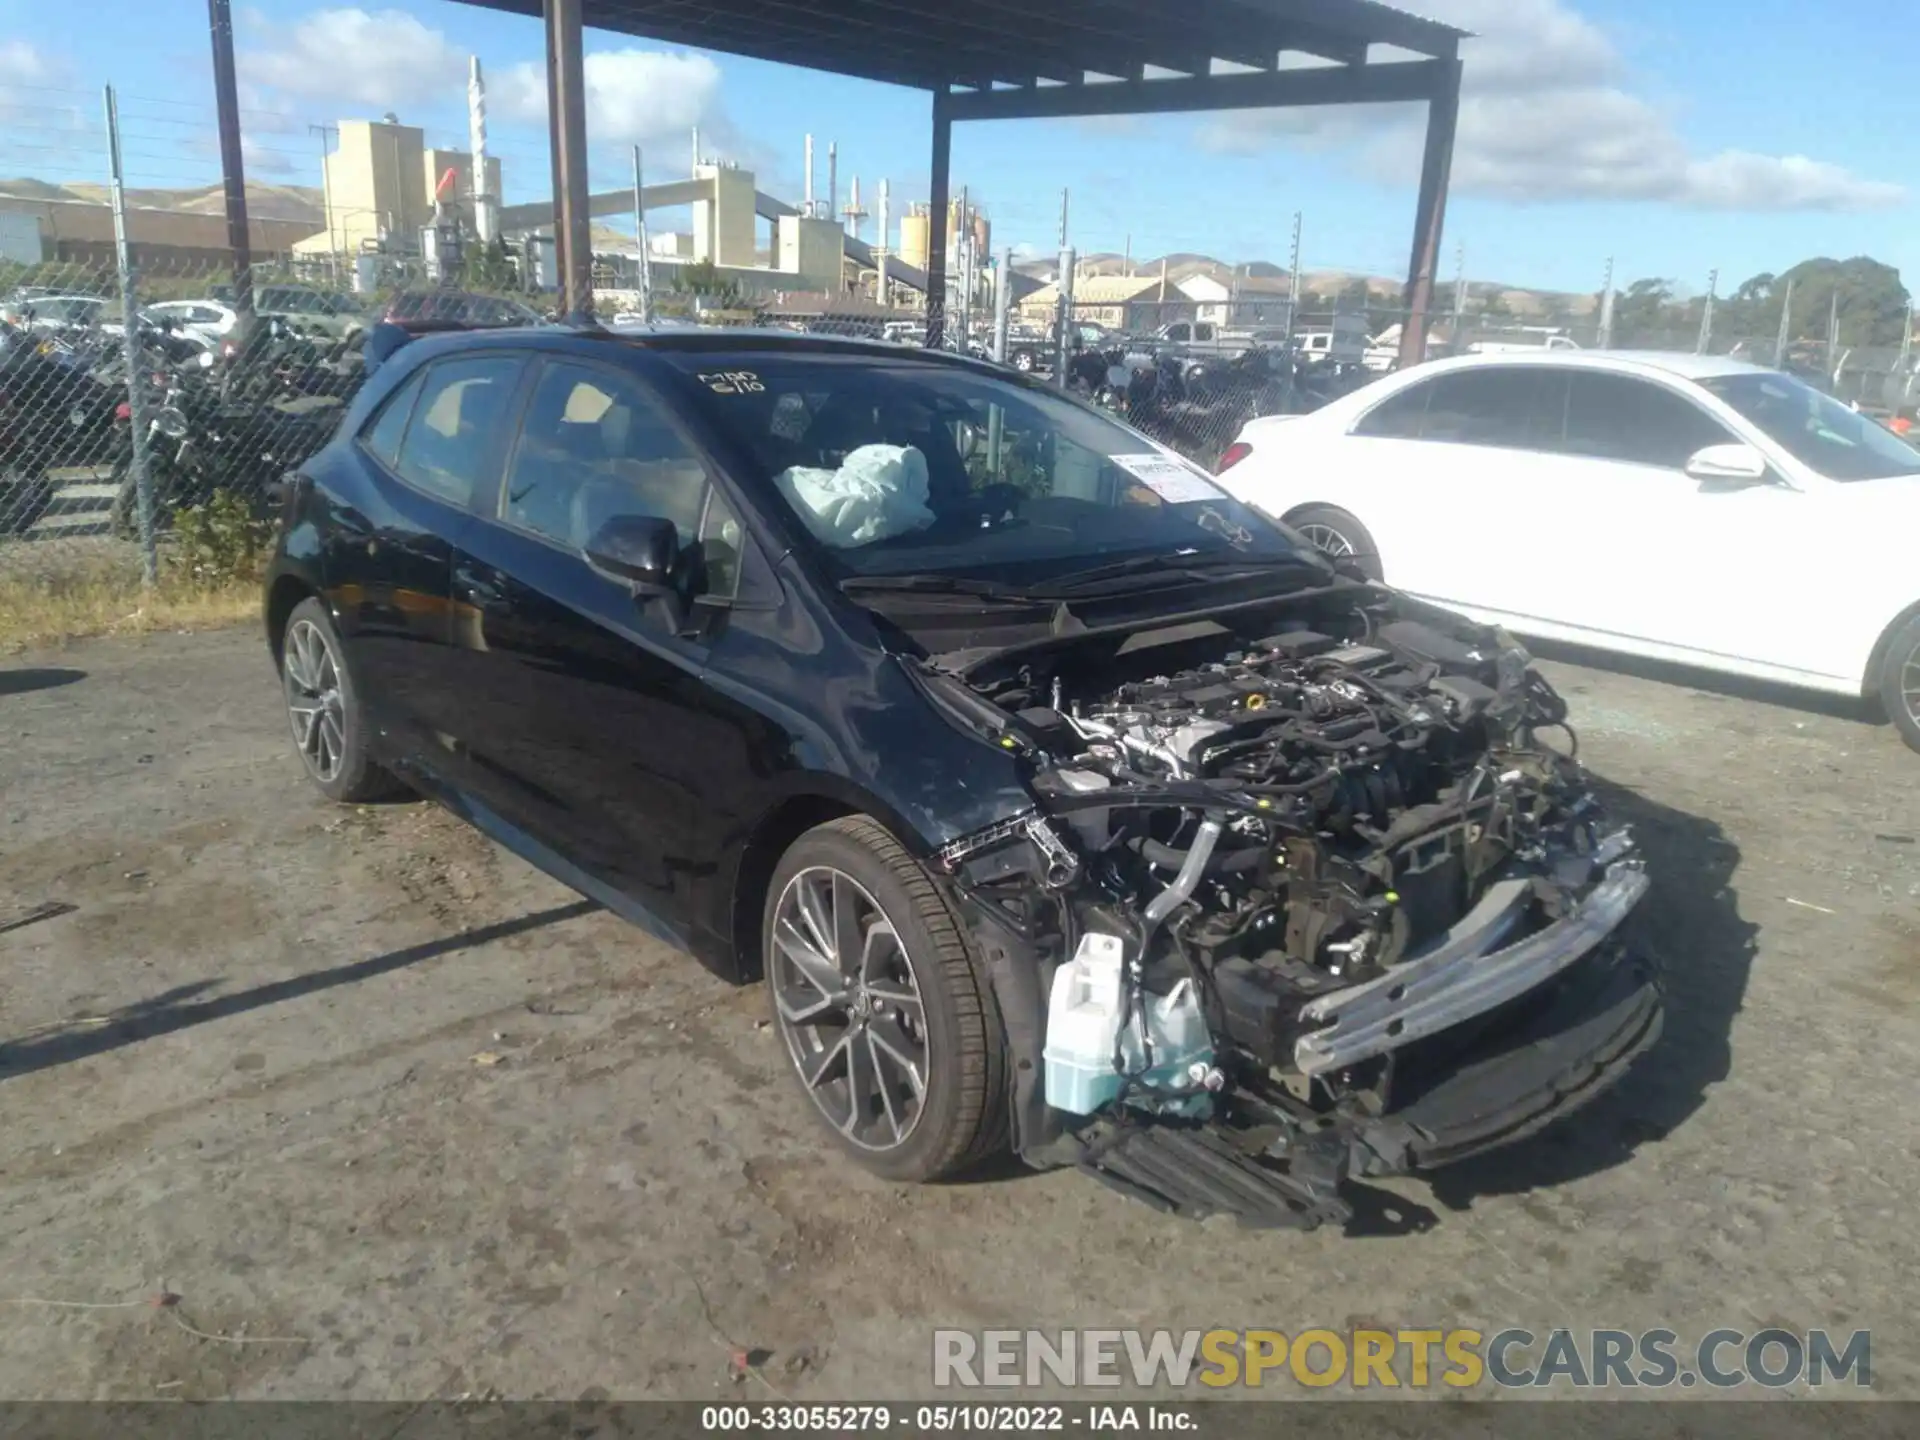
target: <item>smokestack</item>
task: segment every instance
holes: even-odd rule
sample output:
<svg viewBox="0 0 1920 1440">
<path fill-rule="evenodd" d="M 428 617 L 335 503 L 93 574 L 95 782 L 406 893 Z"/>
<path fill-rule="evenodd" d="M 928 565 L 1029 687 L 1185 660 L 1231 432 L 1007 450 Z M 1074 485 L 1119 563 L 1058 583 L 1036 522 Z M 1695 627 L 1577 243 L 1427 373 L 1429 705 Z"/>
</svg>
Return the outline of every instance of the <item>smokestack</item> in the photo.
<svg viewBox="0 0 1920 1440">
<path fill-rule="evenodd" d="M 814 139 L 810 133 L 805 136 L 805 175 L 803 191 L 803 213 L 810 218 L 815 214 L 814 178 L 815 174 Z"/>
<path fill-rule="evenodd" d="M 849 202 L 845 212 L 846 228 L 854 239 L 859 240 L 861 223 L 865 217 L 865 211 L 861 208 L 859 179 L 856 174 L 851 181 Z"/>
<path fill-rule="evenodd" d="M 887 277 L 887 262 L 890 239 L 890 192 L 889 181 L 883 177 L 879 186 L 878 215 L 879 235 L 875 246 L 876 266 L 876 298 L 882 306 L 889 305 L 889 291 Z"/>
<path fill-rule="evenodd" d="M 835 213 L 837 206 L 837 142 L 830 142 L 828 149 L 828 172 L 827 213 L 830 217 Z"/>
<path fill-rule="evenodd" d="M 493 207 L 494 197 L 489 192 L 486 121 L 485 90 L 481 61 L 475 56 L 470 58 L 470 71 L 468 91 L 470 138 L 472 161 L 472 197 L 475 233 L 480 243 L 485 246 L 493 240 L 495 232 Z"/>
</svg>

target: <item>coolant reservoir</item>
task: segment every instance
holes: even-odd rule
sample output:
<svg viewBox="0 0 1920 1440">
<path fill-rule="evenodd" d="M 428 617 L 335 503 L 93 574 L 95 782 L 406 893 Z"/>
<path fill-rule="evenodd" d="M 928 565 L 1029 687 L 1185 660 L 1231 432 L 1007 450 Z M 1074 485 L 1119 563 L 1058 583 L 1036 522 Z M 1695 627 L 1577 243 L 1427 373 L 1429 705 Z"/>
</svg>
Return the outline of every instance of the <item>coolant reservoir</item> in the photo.
<svg viewBox="0 0 1920 1440">
<path fill-rule="evenodd" d="M 1122 1077 L 1114 1067 L 1115 1038 L 1119 1034 L 1124 970 L 1124 941 L 1112 935 L 1085 934 L 1070 962 L 1059 969 L 1053 978 L 1044 1051 L 1046 1103 L 1072 1114 L 1090 1114 L 1114 1100 L 1122 1089 Z M 1214 1054 L 1211 1037 L 1190 977 L 1165 994 L 1144 995 L 1142 1011 L 1131 1016 L 1122 1048 L 1125 1064 L 1139 1086 L 1168 1090 L 1190 1087 L 1213 1066 Z M 1202 1117 L 1211 1111 L 1211 1095 L 1202 1093 L 1162 1101 L 1143 1087 L 1130 1099 L 1154 1111 Z M 1142 1028 L 1151 1046 L 1152 1066 L 1142 1071 L 1148 1057 L 1142 1042 Z"/>
<path fill-rule="evenodd" d="M 1152 1049 L 1153 1066 L 1137 1079 L 1144 1085 L 1162 1089 L 1189 1088 L 1213 1066 L 1214 1054 L 1210 1033 L 1196 995 L 1192 978 L 1181 979 L 1167 995 L 1145 996 L 1145 1022 Z M 1148 1092 L 1134 1097 L 1149 1108 L 1189 1116 L 1204 1116 L 1211 1111 L 1211 1095 L 1203 1093 L 1161 1101 Z M 1146 1058 L 1139 1053 L 1136 1022 L 1125 1043 L 1130 1066 L 1137 1068 Z"/>
<path fill-rule="evenodd" d="M 1125 943 L 1117 936 L 1090 933 L 1083 935 L 1072 959 L 1056 971 L 1052 982 L 1044 1050 L 1046 1103 L 1071 1114 L 1090 1114 L 1118 1096 L 1122 1079 L 1114 1067 L 1114 1045 L 1119 1026 Z"/>
</svg>

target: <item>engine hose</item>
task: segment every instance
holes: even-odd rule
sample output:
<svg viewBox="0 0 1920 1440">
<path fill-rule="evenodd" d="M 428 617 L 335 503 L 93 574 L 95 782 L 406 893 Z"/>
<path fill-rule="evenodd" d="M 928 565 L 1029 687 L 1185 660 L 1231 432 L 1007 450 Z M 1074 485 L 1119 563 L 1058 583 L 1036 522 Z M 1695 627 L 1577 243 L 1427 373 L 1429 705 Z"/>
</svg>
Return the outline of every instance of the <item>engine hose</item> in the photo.
<svg viewBox="0 0 1920 1440">
<path fill-rule="evenodd" d="M 1137 837 L 1126 842 L 1129 848 L 1156 867 L 1178 871 L 1186 864 L 1190 852 L 1146 837 Z M 1226 873 L 1237 873 L 1257 868 L 1267 854 L 1263 847 L 1250 847 L 1218 853 L 1212 859 L 1209 869 Z"/>
</svg>

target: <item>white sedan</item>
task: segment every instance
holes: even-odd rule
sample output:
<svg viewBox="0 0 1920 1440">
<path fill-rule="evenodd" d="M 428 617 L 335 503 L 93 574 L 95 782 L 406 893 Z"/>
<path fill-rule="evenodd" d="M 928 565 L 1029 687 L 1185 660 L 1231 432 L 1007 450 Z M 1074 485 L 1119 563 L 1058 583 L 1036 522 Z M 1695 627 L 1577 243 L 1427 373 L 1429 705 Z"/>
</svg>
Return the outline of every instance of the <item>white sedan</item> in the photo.
<svg viewBox="0 0 1920 1440">
<path fill-rule="evenodd" d="M 1920 451 L 1880 425 L 1786 374 L 1712 356 L 1556 351 L 1441 360 L 1379 380 L 1307 416 L 1254 419 L 1222 458 L 1220 484 L 1393 586 L 1519 633 L 1852 696 L 1877 697 L 1910 746 L 1920 743 Z"/>
<path fill-rule="evenodd" d="M 170 320 L 180 330 L 200 337 L 214 345 L 232 330 L 237 322 L 237 315 L 229 306 L 213 300 L 195 299 L 157 302 L 144 307 L 143 313 L 156 323 Z"/>
</svg>

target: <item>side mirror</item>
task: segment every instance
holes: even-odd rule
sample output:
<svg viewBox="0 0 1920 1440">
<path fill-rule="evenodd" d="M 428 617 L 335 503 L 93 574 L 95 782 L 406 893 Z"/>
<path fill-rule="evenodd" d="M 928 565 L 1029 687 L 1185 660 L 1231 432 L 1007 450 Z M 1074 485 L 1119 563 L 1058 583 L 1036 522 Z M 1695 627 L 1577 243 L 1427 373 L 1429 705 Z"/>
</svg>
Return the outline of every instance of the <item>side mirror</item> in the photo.
<svg viewBox="0 0 1920 1440">
<path fill-rule="evenodd" d="M 637 598 L 651 598 L 671 592 L 679 559 L 678 533 L 673 522 L 658 516 L 614 516 L 599 527 L 584 550 L 586 560 L 597 569 L 631 583 Z"/>
<path fill-rule="evenodd" d="M 1768 470 L 1766 459 L 1753 447 L 1743 443 L 1725 443 L 1706 447 L 1694 453 L 1685 465 L 1685 474 L 1714 488 L 1737 489 L 1767 483 Z"/>
</svg>

